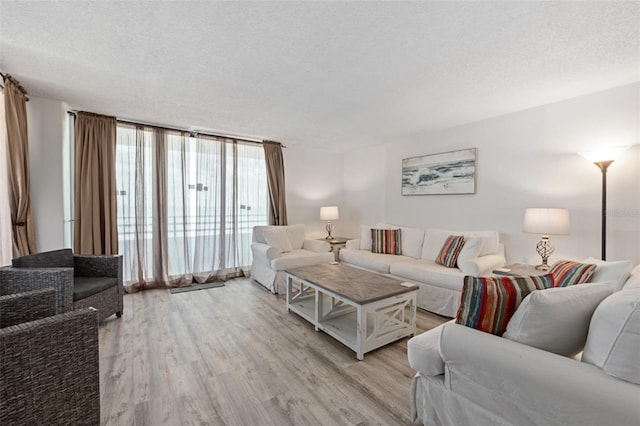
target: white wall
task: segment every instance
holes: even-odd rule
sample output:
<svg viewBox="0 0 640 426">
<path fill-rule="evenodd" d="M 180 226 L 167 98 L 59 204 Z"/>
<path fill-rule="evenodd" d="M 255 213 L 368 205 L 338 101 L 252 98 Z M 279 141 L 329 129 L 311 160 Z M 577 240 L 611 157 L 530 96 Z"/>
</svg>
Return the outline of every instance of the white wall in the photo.
<svg viewBox="0 0 640 426">
<path fill-rule="evenodd" d="M 332 236 L 342 236 L 345 228 L 342 218 L 346 216 L 345 204 L 342 197 L 343 165 L 343 158 L 342 154 L 294 146 L 288 146 L 284 151 L 286 189 L 287 201 L 288 223 L 292 224 L 305 223 L 308 237 L 319 238 L 326 236 L 325 226 L 326 222 L 320 221 L 319 214 L 321 206 L 338 205 L 340 212 L 340 220 L 334 221 L 335 229 Z"/>
<path fill-rule="evenodd" d="M 450 229 L 497 229 L 507 249 L 508 262 L 538 263 L 540 259 L 534 248 L 540 236 L 522 234 L 523 211 L 528 207 L 554 207 L 569 208 L 571 217 L 571 236 L 551 238 L 556 250 L 550 262 L 564 257 L 581 258 L 589 256 L 600 258 L 601 176 L 599 169 L 577 154 L 604 145 L 632 145 L 640 143 L 640 84 L 636 83 L 589 95 L 441 131 L 416 135 L 409 140 L 399 140 L 374 150 L 358 150 L 345 155 L 345 169 L 344 199 L 350 201 L 347 233 L 358 235 L 358 224 L 382 221 L 421 227 L 440 227 Z M 640 147 L 635 146 L 610 167 L 608 175 L 608 206 L 609 210 L 607 256 L 608 260 L 629 259 L 640 264 Z M 477 193 L 466 195 L 401 196 L 401 160 L 405 158 L 471 147 L 478 148 L 477 171 Z"/>
<path fill-rule="evenodd" d="M 64 209 L 63 180 L 63 136 L 65 131 L 66 111 L 63 102 L 30 96 L 27 105 L 27 113 L 32 207 L 36 231 L 36 240 L 38 251 L 46 251 L 64 247 Z"/>
</svg>

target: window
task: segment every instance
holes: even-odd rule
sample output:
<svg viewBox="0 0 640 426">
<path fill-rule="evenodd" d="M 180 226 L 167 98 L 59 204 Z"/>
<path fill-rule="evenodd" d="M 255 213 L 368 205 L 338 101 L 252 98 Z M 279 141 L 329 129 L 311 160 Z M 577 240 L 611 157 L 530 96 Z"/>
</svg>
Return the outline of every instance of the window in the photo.
<svg viewBox="0 0 640 426">
<path fill-rule="evenodd" d="M 186 133 L 138 125 L 118 124 L 116 166 L 119 250 L 124 256 L 124 280 L 129 289 L 181 285 L 192 281 L 203 282 L 240 276 L 248 269 L 251 262 L 250 246 L 253 226 L 268 224 L 268 196 L 265 160 L 262 146 L 224 138 L 205 136 L 191 137 Z"/>
</svg>

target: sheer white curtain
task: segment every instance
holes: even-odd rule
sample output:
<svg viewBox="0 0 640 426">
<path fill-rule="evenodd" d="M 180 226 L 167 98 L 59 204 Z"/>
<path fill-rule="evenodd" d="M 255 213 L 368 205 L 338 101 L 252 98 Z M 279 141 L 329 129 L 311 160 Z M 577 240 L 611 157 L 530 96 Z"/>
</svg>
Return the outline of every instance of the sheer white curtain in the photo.
<svg viewBox="0 0 640 426">
<path fill-rule="evenodd" d="M 118 228 L 120 252 L 124 255 L 124 270 L 125 286 L 128 291 L 158 287 L 172 287 L 186 285 L 193 281 L 206 282 L 240 276 L 248 270 L 251 262 L 250 246 L 252 226 L 268 223 L 268 200 L 264 154 L 261 146 L 245 144 L 231 139 L 202 136 L 194 139 L 185 133 L 151 127 L 119 124 L 116 163 L 118 199 Z"/>
<path fill-rule="evenodd" d="M 5 115 L 4 92 L 0 88 L 0 170 L 3 170 L 0 174 L 0 266 L 9 265 L 13 256 L 13 244 L 11 220 L 9 186 L 8 177 L 7 140 L 6 118 Z"/>
</svg>

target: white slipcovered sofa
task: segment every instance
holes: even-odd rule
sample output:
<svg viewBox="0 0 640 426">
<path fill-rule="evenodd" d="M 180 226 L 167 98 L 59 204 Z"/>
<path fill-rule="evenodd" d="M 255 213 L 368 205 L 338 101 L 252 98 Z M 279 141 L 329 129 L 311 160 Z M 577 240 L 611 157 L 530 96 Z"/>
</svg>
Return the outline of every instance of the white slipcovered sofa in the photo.
<svg viewBox="0 0 640 426">
<path fill-rule="evenodd" d="M 410 364 L 417 372 L 411 384 L 411 403 L 413 419 L 427 425 L 555 425 L 569 426 L 640 425 L 640 266 L 635 268 L 628 279 L 631 262 L 622 265 L 622 280 L 610 276 L 595 277 L 600 269 L 608 269 L 599 262 L 593 280 L 611 280 L 601 284 L 585 283 L 566 288 L 538 290 L 526 297 L 508 324 L 506 333 L 501 337 L 457 324 L 453 320 L 410 339 L 408 343 L 408 356 Z M 562 347 L 567 340 L 575 340 L 575 335 L 582 336 L 583 352 L 576 346 L 577 355 L 559 354 L 560 350 L 540 349 L 545 346 Z M 523 305 L 536 293 L 540 301 L 546 299 L 546 305 L 530 303 L 515 321 Z M 608 292 L 593 300 L 598 287 L 608 286 Z M 525 327 L 537 333 L 528 334 L 528 344 L 521 343 Z M 564 301 L 555 297 L 564 291 Z M 557 291 L 556 296 L 550 297 L 549 291 Z M 575 293 L 572 299 L 565 297 L 571 292 Z M 536 315 L 532 306 L 539 308 Z M 612 275 L 602 271 L 599 275 Z"/>
<path fill-rule="evenodd" d="M 328 242 L 306 238 L 304 225 L 273 226 L 254 226 L 253 231 L 251 248 L 253 257 L 251 268 L 251 274 L 252 278 L 272 292 L 277 293 L 284 290 L 286 281 L 284 270 L 299 267 L 327 263 L 334 261 L 334 254 L 330 252 L 331 248 Z"/>
<path fill-rule="evenodd" d="M 464 275 L 483 275 L 490 274 L 492 270 L 505 265 L 504 245 L 499 242 L 499 233 L 495 231 L 460 231 L 437 229 L 423 229 L 383 224 L 372 226 L 362 225 L 360 239 L 350 240 L 339 254 L 340 260 L 346 264 L 387 275 L 401 280 L 419 284 L 417 307 L 445 316 L 454 317 L 459 307 Z M 371 253 L 371 228 L 382 229 L 400 229 L 401 241 L 401 255 Z M 455 268 L 449 268 L 436 263 L 435 260 L 449 235 L 464 235 L 465 243 L 460 254 Z"/>
</svg>

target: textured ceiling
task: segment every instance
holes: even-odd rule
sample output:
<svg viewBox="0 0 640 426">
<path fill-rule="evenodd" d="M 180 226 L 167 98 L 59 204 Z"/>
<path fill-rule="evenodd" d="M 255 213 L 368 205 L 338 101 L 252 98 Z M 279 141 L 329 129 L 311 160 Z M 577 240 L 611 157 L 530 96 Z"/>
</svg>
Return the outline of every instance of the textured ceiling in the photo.
<svg viewBox="0 0 640 426">
<path fill-rule="evenodd" d="M 389 142 L 434 129 L 453 126 L 606 89 L 640 80 L 640 2 L 177 2 L 17 2 L 0 0 L 0 69 L 13 74 L 31 95 L 66 101 L 73 108 L 147 122 L 283 141 L 288 145 L 305 145 L 340 151 Z"/>
</svg>

